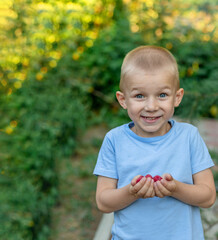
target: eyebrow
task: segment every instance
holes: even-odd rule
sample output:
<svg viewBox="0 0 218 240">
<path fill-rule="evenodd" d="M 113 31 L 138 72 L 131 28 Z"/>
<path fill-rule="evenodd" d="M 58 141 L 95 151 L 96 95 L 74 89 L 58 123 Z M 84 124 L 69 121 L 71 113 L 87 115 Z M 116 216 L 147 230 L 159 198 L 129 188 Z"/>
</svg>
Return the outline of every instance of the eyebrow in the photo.
<svg viewBox="0 0 218 240">
<path fill-rule="evenodd" d="M 130 90 L 132 91 L 137 91 L 141 89 L 139 86 L 139 88 L 135 87 Z"/>
<path fill-rule="evenodd" d="M 158 90 L 171 90 L 171 87 L 167 86 L 164 86 L 159 88 L 157 87 Z M 133 91 L 137 91 L 142 89 L 145 87 L 134 87 L 130 90 Z"/>
<path fill-rule="evenodd" d="M 168 86 L 164 86 L 164 87 L 159 88 L 159 90 L 167 90 L 165 89 L 170 90 L 172 89 L 172 88 Z"/>
</svg>

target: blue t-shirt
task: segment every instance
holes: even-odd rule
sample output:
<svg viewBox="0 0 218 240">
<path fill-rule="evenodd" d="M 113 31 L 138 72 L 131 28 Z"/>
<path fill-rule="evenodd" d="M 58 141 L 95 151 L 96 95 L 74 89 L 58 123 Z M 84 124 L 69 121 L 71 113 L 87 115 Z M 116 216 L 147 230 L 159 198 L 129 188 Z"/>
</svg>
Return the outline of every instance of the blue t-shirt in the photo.
<svg viewBox="0 0 218 240">
<path fill-rule="evenodd" d="M 135 123 L 126 124 L 111 130 L 106 135 L 99 153 L 98 159 L 93 174 L 118 179 L 117 188 L 123 187 L 129 184 L 134 176 L 150 174 L 153 176 L 169 173 L 177 180 L 189 184 L 193 184 L 193 180 L 192 175 L 213 166 L 214 164 L 208 152 L 207 148 L 196 127 L 186 123 L 180 123 L 173 120 L 170 121 L 172 128 L 164 135 L 151 138 L 144 138 L 137 135 L 130 129 Z M 112 229 L 112 240 L 155 240 L 159 239 L 164 240 L 202 240 L 204 237 L 199 208 L 184 203 L 172 197 L 167 197 L 161 198 L 156 197 L 145 199 L 139 199 L 124 209 L 119 210 L 114 213 L 114 223 Z"/>
</svg>

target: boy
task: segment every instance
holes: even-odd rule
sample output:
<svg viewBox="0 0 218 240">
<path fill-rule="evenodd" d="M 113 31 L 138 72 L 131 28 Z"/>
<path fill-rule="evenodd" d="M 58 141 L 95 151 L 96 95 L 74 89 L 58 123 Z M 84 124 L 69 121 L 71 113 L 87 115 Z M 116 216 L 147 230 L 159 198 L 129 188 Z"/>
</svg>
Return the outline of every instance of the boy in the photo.
<svg viewBox="0 0 218 240">
<path fill-rule="evenodd" d="M 117 99 L 121 106 L 126 110 L 132 122 L 121 126 L 109 131 L 106 135 L 99 153 L 98 160 L 94 172 L 98 177 L 96 195 L 97 206 L 104 213 L 114 212 L 114 224 L 112 228 L 112 240 L 122 240 L 199 240 L 204 239 L 199 207 L 208 208 L 214 204 L 216 197 L 216 191 L 213 176 L 210 169 L 214 164 L 203 141 L 195 127 L 186 123 L 179 123 L 171 119 L 175 107 L 178 107 L 183 97 L 184 91 L 179 85 L 179 77 L 177 63 L 172 54 L 164 48 L 153 46 L 142 46 L 131 51 L 124 59 L 121 70 L 120 90 L 116 94 Z M 144 177 L 139 181 L 139 175 L 163 175 L 156 183 L 150 176 Z"/>
</svg>

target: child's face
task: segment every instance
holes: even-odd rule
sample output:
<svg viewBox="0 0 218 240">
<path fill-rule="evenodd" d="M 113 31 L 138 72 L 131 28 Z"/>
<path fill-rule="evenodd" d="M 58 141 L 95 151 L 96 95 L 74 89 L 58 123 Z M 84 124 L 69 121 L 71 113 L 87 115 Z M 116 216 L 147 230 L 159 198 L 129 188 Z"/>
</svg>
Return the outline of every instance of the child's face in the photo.
<svg viewBox="0 0 218 240">
<path fill-rule="evenodd" d="M 156 73 L 145 72 L 141 71 L 125 80 L 125 86 L 123 92 L 117 92 L 117 98 L 122 107 L 127 110 L 128 114 L 130 118 L 134 123 L 134 127 L 132 129 L 136 134 L 142 137 L 152 137 L 159 136 L 163 135 L 169 131 L 170 127 L 168 120 L 173 116 L 174 112 L 174 107 L 177 107 L 180 103 L 182 99 L 184 91 L 183 89 L 176 89 L 176 80 L 172 78 L 169 74 L 163 71 Z"/>
</svg>

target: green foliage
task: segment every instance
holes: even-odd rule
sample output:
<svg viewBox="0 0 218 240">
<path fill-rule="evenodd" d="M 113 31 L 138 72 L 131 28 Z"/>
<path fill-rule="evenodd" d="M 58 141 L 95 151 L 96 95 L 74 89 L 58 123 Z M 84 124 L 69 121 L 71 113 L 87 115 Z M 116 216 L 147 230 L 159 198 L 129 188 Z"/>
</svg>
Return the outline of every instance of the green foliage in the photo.
<svg viewBox="0 0 218 240">
<path fill-rule="evenodd" d="M 85 83 L 78 81 L 77 70 L 75 70 L 77 61 L 86 46 L 91 46 L 100 28 L 109 24 L 104 20 L 113 8 L 102 8 L 102 2 L 98 0 L 94 3 L 59 1 L 46 1 L 42 2 L 23 0 L 19 1 L 13 0 L 4 5 L 0 4 L 5 14 L 0 28 L 1 34 L 0 40 L 1 44 L 0 69 L 0 89 L 1 93 L 0 102 L 1 115 L 0 128 L 1 155 L 0 170 L 0 185 L 2 192 L 0 199 L 0 238 L 9 240 L 20 239 L 42 240 L 47 239 L 49 232 L 50 210 L 55 203 L 58 195 L 58 179 L 57 162 L 73 153 L 77 144 L 77 135 L 86 128 L 87 115 L 91 109 L 85 91 L 87 89 Z M 98 18 L 93 17 L 94 12 L 98 13 Z"/>
<path fill-rule="evenodd" d="M 176 53 L 178 61 L 180 68 L 180 73 L 181 85 L 185 90 L 185 95 L 181 105 L 177 110 L 177 114 L 187 118 L 208 117 L 218 117 L 216 112 L 212 111 L 213 107 L 215 110 L 218 105 L 218 96 L 217 91 L 218 87 L 217 74 L 218 74 L 217 67 L 218 62 L 217 59 L 217 44 L 213 42 L 206 43 L 200 42 L 186 42 L 178 48 Z"/>
<path fill-rule="evenodd" d="M 99 38 L 95 42 L 92 48 L 90 48 L 85 52 L 81 58 L 79 63 L 82 69 L 81 78 L 86 78 L 91 90 L 90 91 L 94 97 L 93 98 L 93 108 L 96 109 L 104 107 L 104 103 L 111 103 L 114 101 L 115 93 L 119 88 L 120 69 L 123 59 L 128 52 L 142 43 L 142 37 L 138 34 L 133 35 L 130 29 L 129 22 L 125 18 L 121 19 L 109 28 L 106 29 L 101 32 Z M 102 97 L 105 102 L 102 102 Z"/>
<path fill-rule="evenodd" d="M 57 191 L 58 177 L 56 173 L 56 161 L 64 156 L 69 156 L 75 148 L 77 132 L 85 127 L 86 114 L 89 106 L 85 102 L 85 98 L 83 91 L 64 79 L 63 72 L 59 71 L 55 73 L 48 74 L 44 81 L 37 81 L 31 78 L 24 83 L 23 87 L 4 99 L 7 104 L 2 111 L 4 122 L 13 120 L 17 122 L 17 126 L 11 134 L 1 133 L 1 153 L 3 158 L 0 164 L 1 172 L 0 183 L 2 191 L 0 202 L 1 200 L 1 229 L 0 234 L 1 238 L 11 240 L 16 236 L 16 239 L 46 239 L 49 233 L 48 222 L 49 224 L 50 209 L 53 205 L 57 196 Z"/>
</svg>

